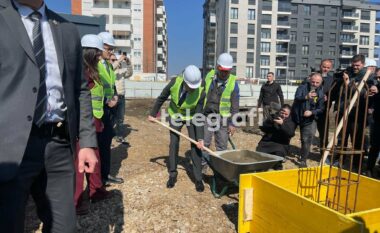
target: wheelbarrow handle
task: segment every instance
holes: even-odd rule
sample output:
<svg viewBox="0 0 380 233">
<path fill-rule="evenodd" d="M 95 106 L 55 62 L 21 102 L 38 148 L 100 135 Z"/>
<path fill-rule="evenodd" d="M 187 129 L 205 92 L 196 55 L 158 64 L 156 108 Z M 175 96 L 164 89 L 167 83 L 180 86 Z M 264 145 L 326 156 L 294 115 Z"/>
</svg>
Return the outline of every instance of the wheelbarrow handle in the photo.
<svg viewBox="0 0 380 233">
<path fill-rule="evenodd" d="M 168 125 L 156 119 L 154 119 L 154 122 L 159 124 L 164 127 L 177 134 L 180 136 L 181 136 L 188 140 L 192 143 L 194 144 L 198 144 L 198 142 L 184 134 L 183 134 L 180 132 L 172 128 Z M 217 156 L 217 154 L 213 151 L 206 147 L 204 147 L 204 150 L 210 154 L 214 156 Z"/>
</svg>

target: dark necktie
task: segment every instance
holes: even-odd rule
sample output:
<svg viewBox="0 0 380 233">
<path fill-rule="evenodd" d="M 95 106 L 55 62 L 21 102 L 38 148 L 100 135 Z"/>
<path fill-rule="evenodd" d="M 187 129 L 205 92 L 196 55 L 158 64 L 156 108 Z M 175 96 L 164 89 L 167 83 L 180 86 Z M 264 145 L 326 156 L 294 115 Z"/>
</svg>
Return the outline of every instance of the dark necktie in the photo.
<svg viewBox="0 0 380 233">
<path fill-rule="evenodd" d="M 110 69 L 108 64 L 105 60 L 104 63 L 104 64 L 106 68 L 108 74 L 110 74 Z"/>
<path fill-rule="evenodd" d="M 187 91 L 185 91 L 181 93 L 181 96 L 178 103 L 178 106 L 181 106 L 186 99 L 187 95 Z"/>
<path fill-rule="evenodd" d="M 46 73 L 46 69 L 45 52 L 43 39 L 41 25 L 41 19 L 42 15 L 39 12 L 35 11 L 29 16 L 34 23 L 32 34 L 33 38 L 33 49 L 35 56 L 36 61 L 39 68 L 40 73 L 40 77 L 39 88 L 37 98 L 37 102 L 34 115 L 34 122 L 37 126 L 41 126 L 44 122 L 45 117 L 47 112 L 46 111 L 46 106 L 47 96 L 45 78 Z"/>
</svg>

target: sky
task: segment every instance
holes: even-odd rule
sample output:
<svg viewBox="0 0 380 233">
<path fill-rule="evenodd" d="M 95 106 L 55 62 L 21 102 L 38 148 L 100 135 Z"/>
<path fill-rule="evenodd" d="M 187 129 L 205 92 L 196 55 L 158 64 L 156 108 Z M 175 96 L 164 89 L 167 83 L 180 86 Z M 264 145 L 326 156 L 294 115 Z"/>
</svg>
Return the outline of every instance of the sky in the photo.
<svg viewBox="0 0 380 233">
<path fill-rule="evenodd" d="M 186 66 L 192 64 L 200 67 L 202 66 L 203 28 L 203 4 L 204 0 L 164 0 L 164 4 L 166 8 L 167 18 L 168 48 L 168 74 L 172 75 L 180 73 Z M 71 0 L 45 0 L 45 2 L 50 9 L 60 13 L 71 13 Z"/>
<path fill-rule="evenodd" d="M 168 74 L 170 75 L 178 74 L 188 65 L 192 64 L 201 67 L 202 63 L 203 31 L 203 6 L 204 0 L 164 0 L 164 4 L 166 8 L 167 18 L 168 46 Z M 71 13 L 71 0 L 44 0 L 49 7 L 49 8 L 57 12 L 64 13 Z M 373 2 L 380 3 L 380 0 L 370 0 Z"/>
</svg>

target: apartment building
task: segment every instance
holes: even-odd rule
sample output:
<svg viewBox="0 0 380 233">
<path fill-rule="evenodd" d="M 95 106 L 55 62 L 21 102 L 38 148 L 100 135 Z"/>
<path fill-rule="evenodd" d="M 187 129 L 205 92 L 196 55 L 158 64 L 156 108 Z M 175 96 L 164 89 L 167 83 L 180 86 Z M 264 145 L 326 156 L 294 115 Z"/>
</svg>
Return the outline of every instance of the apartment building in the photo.
<svg viewBox="0 0 380 233">
<path fill-rule="evenodd" d="M 354 0 L 224 0 L 206 0 L 204 4 L 204 28 L 203 65 L 205 73 L 214 66 L 218 54 L 228 51 L 234 58 L 235 70 L 238 77 L 255 78 L 265 78 L 267 73 L 271 71 L 275 73 L 277 80 L 299 79 L 307 76 L 312 68 L 317 68 L 322 59 L 332 59 L 335 68 L 344 68 L 348 66 L 350 58 L 354 55 L 360 53 L 370 58 L 379 59 L 375 51 L 380 45 L 374 39 L 379 35 L 380 31 L 376 29 L 376 11 L 380 10 L 380 6 L 366 1 Z"/>
<path fill-rule="evenodd" d="M 104 15 L 106 19 L 106 30 L 112 33 L 116 42 L 115 52 L 120 54 L 125 52 L 131 59 L 133 64 L 134 74 L 151 73 L 167 73 L 167 31 L 166 27 L 167 23 L 165 7 L 163 0 L 130 0 L 126 1 L 118 0 L 72 0 L 72 14 L 92 16 L 99 16 Z"/>
</svg>

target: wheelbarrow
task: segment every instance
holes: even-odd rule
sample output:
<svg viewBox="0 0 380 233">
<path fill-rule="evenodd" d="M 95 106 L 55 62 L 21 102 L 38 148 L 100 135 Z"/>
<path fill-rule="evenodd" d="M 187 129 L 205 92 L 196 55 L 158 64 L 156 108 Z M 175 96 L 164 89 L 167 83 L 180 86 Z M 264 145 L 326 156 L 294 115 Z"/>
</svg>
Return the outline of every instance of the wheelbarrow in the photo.
<svg viewBox="0 0 380 233">
<path fill-rule="evenodd" d="M 223 187 L 221 192 L 217 192 L 216 187 L 216 177 L 220 175 L 224 179 L 233 184 L 237 186 L 239 185 L 239 178 L 240 174 L 257 172 L 264 171 L 274 167 L 277 163 L 282 163 L 283 159 L 282 157 L 277 156 L 260 152 L 253 151 L 247 150 L 231 150 L 221 151 L 215 152 L 206 147 L 204 149 L 208 154 L 203 153 L 205 158 L 208 162 L 211 168 L 214 172 L 213 184 L 212 185 L 211 190 L 214 196 L 215 197 L 219 198 L 225 194 L 230 185 L 227 185 Z M 156 118 L 155 122 L 163 126 L 173 132 L 183 137 L 188 140 L 193 144 L 197 144 L 197 142 L 191 138 L 184 134 L 172 128 L 168 125 L 159 121 Z"/>
</svg>

